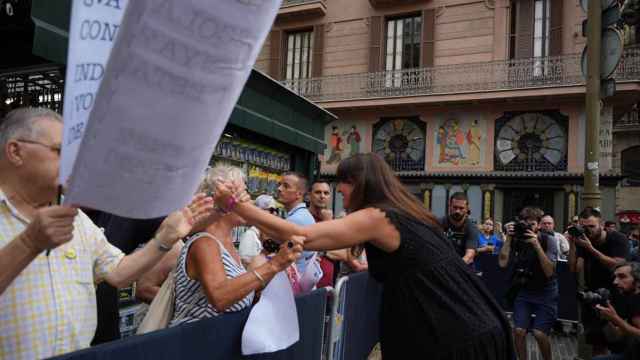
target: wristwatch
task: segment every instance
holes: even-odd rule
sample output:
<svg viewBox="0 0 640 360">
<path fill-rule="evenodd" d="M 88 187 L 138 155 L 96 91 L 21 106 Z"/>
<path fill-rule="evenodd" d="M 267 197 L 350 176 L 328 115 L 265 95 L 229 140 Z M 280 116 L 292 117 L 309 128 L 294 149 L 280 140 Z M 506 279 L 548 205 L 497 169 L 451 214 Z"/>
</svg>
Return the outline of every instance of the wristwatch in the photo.
<svg viewBox="0 0 640 360">
<path fill-rule="evenodd" d="M 172 246 L 169 246 L 163 243 L 156 238 L 154 236 L 154 239 L 157 245 L 157 249 L 163 252 L 169 252 L 172 248 Z"/>
</svg>

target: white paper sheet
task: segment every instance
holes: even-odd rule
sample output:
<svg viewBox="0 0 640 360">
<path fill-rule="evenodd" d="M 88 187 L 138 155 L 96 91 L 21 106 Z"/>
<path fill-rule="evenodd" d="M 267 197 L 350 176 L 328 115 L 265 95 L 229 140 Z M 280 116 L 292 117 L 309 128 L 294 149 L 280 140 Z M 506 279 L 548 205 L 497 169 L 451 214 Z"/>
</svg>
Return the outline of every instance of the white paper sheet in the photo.
<svg viewBox="0 0 640 360">
<path fill-rule="evenodd" d="M 247 355 L 279 351 L 285 349 L 299 341 L 299 326 L 296 306 L 291 286 L 285 273 L 281 272 L 274 277 L 263 291 L 260 300 L 252 309 L 242 334 L 242 355 Z"/>
<path fill-rule="evenodd" d="M 307 266 L 305 268 L 305 272 L 301 276 L 299 282 L 302 293 L 307 293 L 314 289 L 314 288 L 323 276 L 323 272 L 318 260 L 316 252 L 308 262 Z"/>
<path fill-rule="evenodd" d="M 128 0 L 114 0 L 101 2 L 76 0 L 72 2 L 65 84 L 64 111 L 64 128 L 59 177 L 60 184 L 65 184 L 71 172 L 91 110 L 94 104 L 99 86 L 104 76 L 106 64 L 118 31 Z"/>
<path fill-rule="evenodd" d="M 66 202 L 106 211 L 130 218 L 148 218 L 162 216 L 187 204 L 201 179 L 214 148 L 241 92 L 280 6 L 280 0 L 137 0 L 129 3 L 108 63 L 70 178 Z"/>
</svg>

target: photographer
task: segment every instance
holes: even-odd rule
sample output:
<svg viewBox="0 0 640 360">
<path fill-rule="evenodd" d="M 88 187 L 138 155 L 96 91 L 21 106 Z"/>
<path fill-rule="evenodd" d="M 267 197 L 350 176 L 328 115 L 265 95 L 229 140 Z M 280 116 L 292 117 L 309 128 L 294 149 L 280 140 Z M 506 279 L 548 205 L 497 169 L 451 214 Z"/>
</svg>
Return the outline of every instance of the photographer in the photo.
<svg viewBox="0 0 640 360">
<path fill-rule="evenodd" d="M 468 199 L 465 193 L 461 192 L 457 192 L 451 195 L 449 202 L 449 208 L 448 215 L 440 220 L 441 225 L 447 238 L 451 241 L 456 251 L 465 263 L 472 266 L 478 244 L 478 240 L 480 233 L 476 226 L 469 220 L 470 209 Z"/>
<path fill-rule="evenodd" d="M 605 306 L 599 304 L 594 307 L 599 313 L 600 317 L 608 321 L 608 326 L 615 335 L 626 338 L 624 353 L 601 356 L 594 358 L 600 360 L 613 359 L 638 359 L 640 356 L 640 263 L 636 262 L 627 262 L 617 266 L 614 272 L 615 277 L 613 283 L 617 289 L 623 300 L 624 308 L 615 307 L 608 301 Z"/>
<path fill-rule="evenodd" d="M 616 231 L 606 232 L 602 226 L 601 215 L 597 209 L 587 207 L 579 214 L 579 224 L 568 228 L 567 235 L 570 245 L 568 260 L 570 270 L 574 272 L 584 272 L 586 290 L 593 291 L 601 288 L 612 290 L 611 278 L 615 267 L 624 262 L 629 255 L 629 243 L 624 235 Z M 593 355 L 604 355 L 607 351 L 607 342 L 602 329 L 602 324 L 596 313 L 591 306 L 583 306 L 581 310 L 581 320 L 585 329 L 585 337 L 586 343 L 592 345 Z M 616 300 L 616 292 L 612 292 L 614 304 Z"/>
<path fill-rule="evenodd" d="M 499 266 L 505 268 L 511 261 L 514 269 L 511 285 L 507 297 L 514 301 L 513 308 L 515 346 L 519 360 L 527 360 L 527 346 L 526 342 L 527 330 L 531 329 L 539 347 L 543 359 L 547 360 L 551 359 L 551 345 L 548 335 L 557 317 L 558 284 L 555 274 L 555 265 L 558 255 L 558 249 L 556 241 L 553 235 L 543 232 L 539 232 L 539 223 L 543 214 L 541 209 L 533 207 L 525 207 L 519 215 L 520 220 L 506 225 L 507 235 L 499 256 Z M 535 313 L 535 318 L 531 325 L 531 317 Z"/>
</svg>

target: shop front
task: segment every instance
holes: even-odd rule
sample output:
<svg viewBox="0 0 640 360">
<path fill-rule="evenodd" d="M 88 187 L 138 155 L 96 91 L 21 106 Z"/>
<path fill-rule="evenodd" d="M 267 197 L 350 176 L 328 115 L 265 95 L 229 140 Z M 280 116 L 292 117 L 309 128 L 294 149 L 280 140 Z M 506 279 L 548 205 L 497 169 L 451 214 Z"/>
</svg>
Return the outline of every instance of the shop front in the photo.
<svg viewBox="0 0 640 360">
<path fill-rule="evenodd" d="M 469 200 L 472 221 L 479 223 L 489 216 L 500 222 L 512 221 L 524 206 L 538 206 L 556 219 L 557 230 L 562 230 L 581 207 L 585 145 L 585 117 L 581 99 L 570 99 L 562 102 L 536 101 L 519 104 L 471 104 L 434 107 L 395 107 L 355 110 L 333 110 L 340 118 L 325 127 L 325 139 L 328 145 L 322 157 L 321 172 L 327 179 L 332 179 L 339 161 L 355 153 L 374 152 L 384 158 L 416 196 L 437 216 L 446 216 L 449 197 L 456 192 L 465 192 Z M 622 177 L 612 166 L 611 152 L 605 148 L 610 144 L 610 131 L 601 131 L 602 156 L 600 183 L 602 195 L 602 213 L 606 219 L 614 219 L 617 187 Z M 612 111 L 610 107 L 603 112 L 603 130 L 611 126 Z M 338 214 L 343 210 L 340 197 L 336 196 L 334 210 Z"/>
</svg>

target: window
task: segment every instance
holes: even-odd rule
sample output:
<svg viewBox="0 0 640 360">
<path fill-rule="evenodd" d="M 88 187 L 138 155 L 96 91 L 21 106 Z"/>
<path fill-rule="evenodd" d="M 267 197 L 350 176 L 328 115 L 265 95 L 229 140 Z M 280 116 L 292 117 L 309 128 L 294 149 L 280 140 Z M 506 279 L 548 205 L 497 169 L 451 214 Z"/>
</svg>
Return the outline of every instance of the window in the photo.
<svg viewBox="0 0 640 360">
<path fill-rule="evenodd" d="M 549 55 L 550 31 L 550 0 L 534 0 L 534 22 L 533 45 L 533 57 L 537 58 L 544 57 Z M 543 63 L 541 60 L 537 60 L 534 65 L 534 76 L 541 76 L 544 72 Z"/>
<path fill-rule="evenodd" d="M 546 111 L 544 112 L 529 112 L 515 113 L 507 112 L 500 118 L 496 120 L 495 153 L 494 168 L 498 171 L 547 172 L 554 171 L 567 171 L 567 129 L 568 117 L 556 111 Z"/>
<path fill-rule="evenodd" d="M 563 54 L 562 37 L 563 1 L 553 0 L 511 0 L 509 52 L 511 59 L 522 59 L 539 58 Z M 536 75 L 542 75 L 544 68 L 541 66 L 543 62 L 541 58 L 536 64 Z"/>
<path fill-rule="evenodd" d="M 621 153 L 622 161 L 622 172 L 625 177 L 624 185 L 631 186 L 640 186 L 640 146 L 635 146 L 626 149 Z"/>
<path fill-rule="evenodd" d="M 418 15 L 410 17 L 389 19 L 386 23 L 385 64 L 385 70 L 387 71 L 386 82 L 386 87 L 399 86 L 402 84 L 403 77 L 399 72 L 396 76 L 392 71 L 397 70 L 417 68 L 421 66 L 420 61 L 422 22 L 422 16 Z"/>
<path fill-rule="evenodd" d="M 302 78 L 310 78 L 312 74 L 312 65 L 313 31 L 301 31 L 299 32 L 292 32 L 287 34 L 285 46 L 286 52 L 285 77 L 286 80 L 290 80 Z"/>
<path fill-rule="evenodd" d="M 384 158 L 391 167 L 396 171 L 424 171 L 425 165 L 425 156 L 426 124 L 416 117 L 410 117 L 408 118 L 383 118 L 373 126 L 373 138 L 372 151 Z"/>
</svg>

